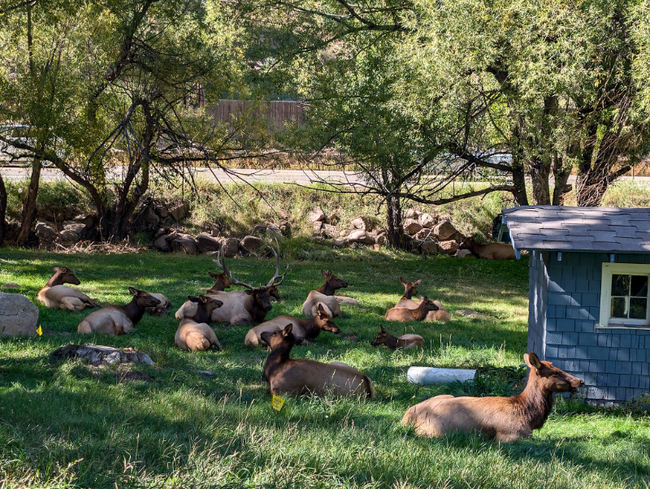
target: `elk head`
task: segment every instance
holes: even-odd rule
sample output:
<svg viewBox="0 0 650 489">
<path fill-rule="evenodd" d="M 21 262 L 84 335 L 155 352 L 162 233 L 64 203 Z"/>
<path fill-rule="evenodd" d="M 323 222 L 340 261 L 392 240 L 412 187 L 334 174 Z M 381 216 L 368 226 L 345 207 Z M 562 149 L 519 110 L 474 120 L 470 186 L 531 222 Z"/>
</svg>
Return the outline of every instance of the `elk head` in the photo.
<svg viewBox="0 0 650 489">
<path fill-rule="evenodd" d="M 524 354 L 524 359 L 527 366 L 531 369 L 529 378 L 529 382 L 534 382 L 539 385 L 544 392 L 577 392 L 577 388 L 584 386 L 584 381 L 558 368 L 553 366 L 551 362 L 545 361 L 540 361 L 537 355 L 532 350 L 528 354 Z"/>
<path fill-rule="evenodd" d="M 376 346 L 387 345 L 388 343 L 388 338 L 391 336 L 384 327 L 380 325 L 381 330 L 380 331 L 374 339 L 370 342 L 371 346 Z"/>
<path fill-rule="evenodd" d="M 318 327 L 321 331 L 327 331 L 332 332 L 335 334 L 340 334 L 340 329 L 334 324 L 330 315 L 326 312 L 321 303 L 319 303 L 317 309 L 317 314 L 315 317 L 315 322 Z"/>
<path fill-rule="evenodd" d="M 403 297 L 409 299 L 413 296 L 418 294 L 417 287 L 421 284 L 422 280 L 421 279 L 414 282 L 409 282 L 405 281 L 402 277 L 399 277 L 400 282 L 404 285 L 405 289 Z"/>
<path fill-rule="evenodd" d="M 72 270 L 66 267 L 54 267 L 53 269 L 55 273 L 48 282 L 49 286 L 59 285 L 63 284 L 68 283 L 75 285 L 79 285 L 80 283 L 79 279 L 77 278 Z"/>
</svg>

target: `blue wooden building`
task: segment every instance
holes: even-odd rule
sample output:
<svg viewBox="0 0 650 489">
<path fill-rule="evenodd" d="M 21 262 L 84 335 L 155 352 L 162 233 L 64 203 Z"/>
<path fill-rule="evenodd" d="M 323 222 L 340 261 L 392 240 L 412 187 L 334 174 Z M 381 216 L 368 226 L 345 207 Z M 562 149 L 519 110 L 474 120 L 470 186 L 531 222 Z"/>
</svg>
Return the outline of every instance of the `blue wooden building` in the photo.
<svg viewBox="0 0 650 489">
<path fill-rule="evenodd" d="M 585 380 L 587 400 L 624 402 L 650 392 L 650 209 L 590 208 L 547 206 L 523 206 L 503 211 L 503 220 L 507 227 L 518 259 L 522 250 L 529 250 L 529 322 L 528 349 L 536 352 L 540 359 L 552 361 L 554 365 Z"/>
</svg>

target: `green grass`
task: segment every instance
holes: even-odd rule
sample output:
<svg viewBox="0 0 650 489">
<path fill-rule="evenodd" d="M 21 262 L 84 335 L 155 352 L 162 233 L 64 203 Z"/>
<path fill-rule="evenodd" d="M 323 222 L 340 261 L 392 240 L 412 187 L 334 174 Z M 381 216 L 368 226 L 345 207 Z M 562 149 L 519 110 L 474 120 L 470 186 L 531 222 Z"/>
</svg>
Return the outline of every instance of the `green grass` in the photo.
<svg viewBox="0 0 650 489">
<path fill-rule="evenodd" d="M 641 411 L 626 409 L 611 411 L 589 407 L 579 400 L 559 400 L 543 429 L 512 445 L 500 445 L 475 434 L 458 434 L 437 440 L 421 439 L 398 422 L 408 407 L 436 394 L 508 395 L 521 389 L 523 369 L 517 369 L 526 350 L 528 270 L 526 260 L 504 263 L 442 257 L 422 258 L 407 254 L 354 250 L 354 255 L 337 256 L 335 262 L 289 261 L 291 268 L 280 290 L 284 300 L 268 315 L 298 314 L 308 291 L 321 285 L 320 269 L 330 268 L 352 285 L 342 293 L 360 300 L 361 305 L 342 305 L 343 317 L 336 320 L 342 335 L 320 334 L 314 346 L 294 347 L 294 357 L 346 361 L 371 377 L 378 396 L 373 400 L 288 397 L 282 412 L 272 410 L 268 387 L 260 377 L 267 352 L 242 345 L 247 328 L 219 326 L 215 329 L 225 351 L 192 353 L 179 351 L 172 340 L 178 323 L 172 318 L 144 317 L 132 334 L 120 337 L 78 336 L 75 327 L 88 312 L 73 313 L 39 308 L 42 328 L 59 334 L 27 339 L 0 338 L 0 487 L 274 487 L 359 488 L 496 487 L 648 487 L 650 478 L 650 418 Z M 1 250 L 0 283 L 16 282 L 32 301 L 55 265 L 73 267 L 82 283 L 79 288 L 101 302 L 126 303 L 128 285 L 165 294 L 177 308 L 186 297 L 212 285 L 206 271 L 216 269 L 209 257 L 146 253 L 135 255 L 64 255 L 16 250 Z M 398 300 L 403 291 L 397 277 L 424 280 L 420 292 L 443 302 L 454 316 L 448 324 L 424 323 L 388 324 L 391 333 L 414 332 L 426 338 L 425 349 L 393 352 L 368 345 L 383 322 L 384 311 Z M 81 341 L 122 347 L 131 346 L 151 355 L 157 365 L 120 367 L 140 370 L 154 377 L 154 382 L 119 383 L 118 367 L 93 368 L 80 362 L 55 362 L 48 355 L 61 345 Z M 475 383 L 420 387 L 406 383 L 406 369 L 412 365 L 483 368 Z M 244 282 L 265 283 L 275 270 L 271 260 L 231 259 L 228 267 Z M 459 309 L 473 309 L 486 315 L 474 320 L 454 313 Z M 357 335 L 359 343 L 344 341 L 347 335 Z M 214 376 L 202 375 L 199 370 L 210 370 Z"/>
</svg>

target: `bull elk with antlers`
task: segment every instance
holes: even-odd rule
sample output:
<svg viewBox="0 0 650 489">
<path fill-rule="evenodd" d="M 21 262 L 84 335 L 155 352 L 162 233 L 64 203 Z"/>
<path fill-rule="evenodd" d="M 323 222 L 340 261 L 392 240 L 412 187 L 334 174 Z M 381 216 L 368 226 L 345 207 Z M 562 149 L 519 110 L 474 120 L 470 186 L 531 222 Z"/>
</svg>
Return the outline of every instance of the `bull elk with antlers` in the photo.
<svg viewBox="0 0 650 489">
<path fill-rule="evenodd" d="M 211 318 L 213 322 L 227 323 L 233 325 L 241 325 L 252 326 L 263 321 L 272 307 L 270 300 L 273 295 L 277 296 L 277 288 L 283 281 L 288 269 L 282 274 L 279 273 L 279 253 L 271 246 L 276 259 L 276 270 L 274 275 L 264 286 L 254 287 L 233 277 L 225 262 L 224 247 L 221 248 L 215 263 L 221 268 L 232 284 L 242 286 L 248 290 L 224 291 L 209 291 L 204 295 L 223 301 L 223 306 L 213 311 Z M 193 316 L 197 305 L 186 301 L 176 313 L 176 318 L 180 319 Z"/>
</svg>

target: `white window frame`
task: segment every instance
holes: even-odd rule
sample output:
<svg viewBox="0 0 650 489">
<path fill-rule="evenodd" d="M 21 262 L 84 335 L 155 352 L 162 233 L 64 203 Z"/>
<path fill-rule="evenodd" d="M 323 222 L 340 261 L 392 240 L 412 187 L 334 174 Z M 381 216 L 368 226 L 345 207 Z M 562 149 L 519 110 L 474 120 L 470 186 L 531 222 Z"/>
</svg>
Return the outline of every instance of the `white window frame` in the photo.
<svg viewBox="0 0 650 489">
<path fill-rule="evenodd" d="M 646 329 L 650 329 L 650 286 L 648 287 L 646 319 L 641 319 L 610 318 L 611 314 L 611 291 L 612 275 L 616 274 L 627 275 L 648 275 L 650 284 L 650 265 L 645 264 L 602 263 L 601 287 L 599 328 L 617 328 Z"/>
</svg>

